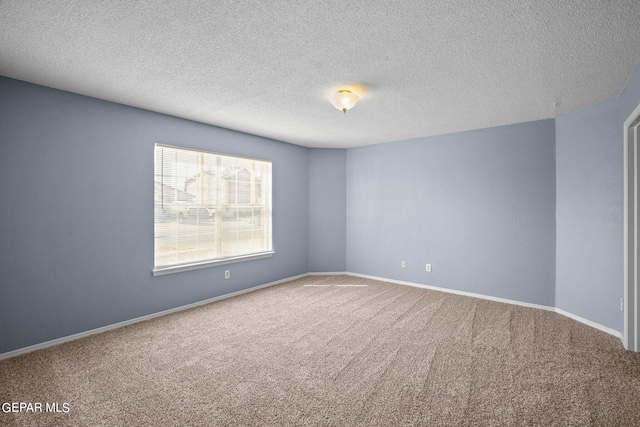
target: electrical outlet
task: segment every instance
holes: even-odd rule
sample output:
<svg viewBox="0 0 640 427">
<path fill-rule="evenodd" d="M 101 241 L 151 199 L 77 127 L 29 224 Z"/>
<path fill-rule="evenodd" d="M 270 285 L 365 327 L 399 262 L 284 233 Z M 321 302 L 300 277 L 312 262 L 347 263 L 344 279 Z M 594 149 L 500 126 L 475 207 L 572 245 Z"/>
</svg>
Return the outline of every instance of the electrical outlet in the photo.
<svg viewBox="0 0 640 427">
<path fill-rule="evenodd" d="M 406 267 L 406 263 L 403 259 L 403 261 L 401 261 L 401 267 L 404 268 Z"/>
<path fill-rule="evenodd" d="M 431 272 L 432 271 L 432 267 L 431 264 L 426 264 L 426 270 L 427 272 Z"/>
<path fill-rule="evenodd" d="M 225 275 L 225 279 L 229 279 L 230 277 L 230 270 L 225 270 L 224 275 Z"/>
</svg>

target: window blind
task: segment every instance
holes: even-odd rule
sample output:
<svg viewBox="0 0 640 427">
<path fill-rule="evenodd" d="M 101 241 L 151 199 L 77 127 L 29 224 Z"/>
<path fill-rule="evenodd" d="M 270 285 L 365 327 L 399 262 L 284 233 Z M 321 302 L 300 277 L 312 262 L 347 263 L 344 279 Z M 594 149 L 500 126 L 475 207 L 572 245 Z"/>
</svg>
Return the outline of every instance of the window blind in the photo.
<svg viewBox="0 0 640 427">
<path fill-rule="evenodd" d="M 203 266 L 272 253 L 272 199 L 271 195 L 272 163 L 267 161 L 219 154 L 157 144 L 155 148 L 154 209 L 154 273 L 178 267 L 192 266 L 196 268 Z"/>
</svg>

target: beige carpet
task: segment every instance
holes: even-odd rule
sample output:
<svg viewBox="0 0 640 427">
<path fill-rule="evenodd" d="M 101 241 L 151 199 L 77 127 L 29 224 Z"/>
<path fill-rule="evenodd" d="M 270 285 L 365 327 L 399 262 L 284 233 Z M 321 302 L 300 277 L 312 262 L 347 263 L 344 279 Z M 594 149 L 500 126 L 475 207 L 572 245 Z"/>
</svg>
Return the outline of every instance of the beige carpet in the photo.
<svg viewBox="0 0 640 427">
<path fill-rule="evenodd" d="M 302 279 L 13 358 L 0 361 L 0 402 L 42 402 L 42 412 L 0 413 L 0 425 L 145 426 L 426 426 L 555 425 L 640 426 L 640 355 L 625 351 L 617 338 L 551 312 L 347 276 L 311 276 Z M 58 410 L 67 412 L 46 412 L 45 403 L 59 403 Z"/>
</svg>

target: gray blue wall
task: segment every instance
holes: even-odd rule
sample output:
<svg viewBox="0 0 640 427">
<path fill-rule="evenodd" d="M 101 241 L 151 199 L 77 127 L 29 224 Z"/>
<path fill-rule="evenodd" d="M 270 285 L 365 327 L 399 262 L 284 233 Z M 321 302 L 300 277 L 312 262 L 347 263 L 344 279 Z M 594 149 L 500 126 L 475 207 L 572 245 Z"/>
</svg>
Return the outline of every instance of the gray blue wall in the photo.
<svg viewBox="0 0 640 427">
<path fill-rule="evenodd" d="M 618 121 L 618 98 L 560 117 L 556 119 L 557 205 L 557 247 L 556 306 L 566 311 L 618 330 L 622 330 L 622 316 L 620 310 L 620 299 L 623 294 L 623 220 L 622 123 Z"/>
<path fill-rule="evenodd" d="M 640 66 L 620 97 L 556 118 L 556 162 L 557 184 L 556 193 L 557 215 L 557 245 L 556 306 L 563 310 L 619 331 L 623 331 L 623 314 L 619 307 L 623 294 L 623 123 L 640 102 Z"/>
<path fill-rule="evenodd" d="M 309 268 L 311 272 L 346 272 L 346 149 L 309 149 Z"/>
<path fill-rule="evenodd" d="M 308 272 L 309 189 L 308 150 L 301 147 L 192 122 L 0 77 L 0 299 L 0 354 L 13 350 Z M 162 276 L 153 277 L 153 154 L 155 142 L 272 160 L 273 164 L 273 222 L 275 255 L 271 258 Z M 223 269 L 231 269 L 231 279 L 223 280 Z"/>
<path fill-rule="evenodd" d="M 555 131 L 553 119 L 352 149 L 347 151 L 347 271 L 545 305 L 554 306 L 555 250 Z M 425 272 L 426 263 L 432 263 L 432 273 Z M 401 260 L 406 260 L 406 268 L 401 268 Z"/>
</svg>

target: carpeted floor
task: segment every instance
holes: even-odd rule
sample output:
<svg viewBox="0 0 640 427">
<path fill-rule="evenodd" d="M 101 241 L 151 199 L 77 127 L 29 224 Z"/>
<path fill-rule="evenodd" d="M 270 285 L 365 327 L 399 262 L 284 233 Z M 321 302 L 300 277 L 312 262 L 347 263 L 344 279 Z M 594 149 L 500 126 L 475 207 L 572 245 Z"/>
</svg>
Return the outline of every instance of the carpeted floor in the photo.
<svg viewBox="0 0 640 427">
<path fill-rule="evenodd" d="M 616 338 L 555 313 L 349 276 L 310 276 L 298 280 L 31 353 L 0 361 L 0 402 L 42 402 L 42 412 L 0 413 L 0 425 L 143 426 L 431 426 L 552 425 L 640 426 L 640 354 L 626 352 Z M 47 412 L 45 404 L 58 403 L 58 412 Z"/>
</svg>

